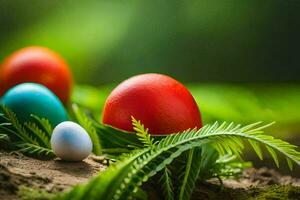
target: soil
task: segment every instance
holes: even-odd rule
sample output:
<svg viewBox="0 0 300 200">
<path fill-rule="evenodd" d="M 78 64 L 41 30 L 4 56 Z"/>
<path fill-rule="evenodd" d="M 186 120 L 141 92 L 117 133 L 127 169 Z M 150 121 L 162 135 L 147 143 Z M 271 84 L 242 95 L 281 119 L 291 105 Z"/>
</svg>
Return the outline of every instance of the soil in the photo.
<svg viewBox="0 0 300 200">
<path fill-rule="evenodd" d="M 82 162 L 65 162 L 58 160 L 45 161 L 27 157 L 23 155 L 14 153 L 0 152 L 0 200 L 6 200 L 23 199 L 22 192 L 32 189 L 46 191 L 50 194 L 70 189 L 74 185 L 86 182 L 92 177 L 105 169 L 108 161 L 102 157 L 90 156 Z M 204 183 L 202 182 L 197 184 L 196 190 L 193 195 L 193 199 L 223 199 L 221 200 L 232 199 L 300 199 L 300 179 L 289 177 L 291 176 L 283 176 L 274 170 L 265 168 L 256 169 L 251 168 L 244 171 L 240 180 L 225 180 L 223 188 L 218 181 L 213 179 Z M 148 199 L 154 199 L 150 195 Z"/>
<path fill-rule="evenodd" d="M 107 161 L 101 157 L 90 156 L 82 162 L 65 162 L 58 160 L 39 160 L 32 158 L 30 158 L 20 154 L 12 153 L 0 152 L 0 196 L 2 200 L 11 199 L 19 199 L 18 194 L 20 186 L 38 189 L 43 189 L 48 192 L 53 193 L 66 190 L 72 186 L 77 184 L 86 182 L 87 180 L 101 171 L 105 170 L 106 166 L 102 163 Z"/>
<path fill-rule="evenodd" d="M 218 180 L 211 180 L 205 183 L 199 183 L 193 195 L 193 199 L 198 200 L 202 199 L 207 200 L 249 200 L 300 200 L 300 179 L 289 176 L 284 176 L 279 173 L 273 169 L 264 168 L 254 169 L 256 168 L 251 168 L 244 171 L 242 177 L 238 180 L 225 180 L 223 183 L 225 187 L 220 187 L 220 184 Z"/>
</svg>

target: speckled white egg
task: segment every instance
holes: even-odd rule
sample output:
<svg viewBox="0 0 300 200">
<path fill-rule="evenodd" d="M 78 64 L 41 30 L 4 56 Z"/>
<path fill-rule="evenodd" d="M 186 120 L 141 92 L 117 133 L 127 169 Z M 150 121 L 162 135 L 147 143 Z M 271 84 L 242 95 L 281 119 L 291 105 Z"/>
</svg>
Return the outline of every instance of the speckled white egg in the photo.
<svg viewBox="0 0 300 200">
<path fill-rule="evenodd" d="M 51 138 L 51 143 L 52 149 L 57 157 L 61 158 L 62 160 L 73 161 L 80 161 L 88 157 L 92 150 L 92 142 L 90 137 L 84 128 L 79 125 L 76 123 L 70 121 L 66 121 L 57 125 L 54 129 Z"/>
</svg>

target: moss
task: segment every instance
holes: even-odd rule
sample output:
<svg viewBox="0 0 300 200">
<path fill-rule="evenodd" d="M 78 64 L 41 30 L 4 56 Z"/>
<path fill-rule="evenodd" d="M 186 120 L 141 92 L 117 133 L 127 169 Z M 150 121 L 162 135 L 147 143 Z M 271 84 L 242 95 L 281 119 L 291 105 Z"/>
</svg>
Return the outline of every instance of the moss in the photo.
<svg viewBox="0 0 300 200">
<path fill-rule="evenodd" d="M 236 189 L 232 188 L 225 188 L 222 190 L 214 185 L 207 185 L 200 184 L 196 189 L 192 199 L 197 200 L 199 199 L 204 200 L 261 200 L 300 200 L 300 187 L 297 187 L 289 185 L 273 185 L 262 187 L 251 187 L 247 189 L 237 188 Z"/>
<path fill-rule="evenodd" d="M 262 188 L 252 188 L 247 192 L 249 195 L 249 200 L 300 200 L 300 187 L 296 187 L 289 185 L 282 186 L 278 185 L 273 185 L 271 186 L 266 187 Z"/>
<path fill-rule="evenodd" d="M 50 193 L 43 189 L 30 188 L 28 187 L 21 186 L 20 188 L 19 186 L 18 196 L 23 200 L 49 200 L 54 198 L 57 194 Z"/>
</svg>

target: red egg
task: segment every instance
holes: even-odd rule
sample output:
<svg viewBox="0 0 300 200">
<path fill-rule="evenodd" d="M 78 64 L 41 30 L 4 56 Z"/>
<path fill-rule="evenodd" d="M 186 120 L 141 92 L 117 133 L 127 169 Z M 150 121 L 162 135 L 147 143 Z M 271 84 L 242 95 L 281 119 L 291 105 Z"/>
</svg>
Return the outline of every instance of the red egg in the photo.
<svg viewBox="0 0 300 200">
<path fill-rule="evenodd" d="M 61 56 L 47 48 L 41 47 L 28 47 L 19 50 L 15 52 L 11 55 L 5 59 L 1 67 L 0 74 L 0 94 L 3 95 L 7 90 L 15 85 L 26 82 L 30 82 L 37 83 L 41 84 L 45 86 L 58 96 L 61 101 L 66 104 L 70 98 L 73 82 L 72 75 L 67 64 Z"/>
<path fill-rule="evenodd" d="M 169 76 L 158 74 L 144 74 L 135 76 L 124 81 L 113 90 L 107 99 L 104 108 L 102 120 L 104 124 L 110 125 L 117 128 L 128 131 L 133 131 L 133 127 L 131 121 L 131 116 L 139 120 L 148 128 L 150 133 L 155 135 L 160 134 L 168 134 L 183 131 L 190 128 L 202 128 L 202 123 L 200 113 L 197 105 L 191 93 L 179 82 Z"/>
</svg>

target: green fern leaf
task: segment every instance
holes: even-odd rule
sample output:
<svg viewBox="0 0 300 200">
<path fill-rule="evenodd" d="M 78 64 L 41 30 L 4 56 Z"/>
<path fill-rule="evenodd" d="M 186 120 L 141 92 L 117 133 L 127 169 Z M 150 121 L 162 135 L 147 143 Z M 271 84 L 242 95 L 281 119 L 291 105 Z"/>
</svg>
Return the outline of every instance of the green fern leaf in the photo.
<svg viewBox="0 0 300 200">
<path fill-rule="evenodd" d="M 61 196 L 61 195 L 57 196 L 56 200 L 85 200 L 83 199 L 95 200 L 100 199 L 105 200 L 109 200 L 116 199 L 118 195 L 119 187 L 126 187 L 122 181 L 130 181 L 127 179 L 123 179 L 124 176 L 132 174 L 132 170 L 131 165 L 134 161 L 144 153 L 144 151 L 138 150 L 134 150 L 134 153 L 129 156 L 125 159 L 118 163 L 110 166 L 107 170 L 95 177 L 85 185 L 79 185 L 75 187 L 70 191 Z"/>
<path fill-rule="evenodd" d="M 28 135 L 24 126 L 20 124 L 17 118 L 15 113 L 14 113 L 9 109 L 6 106 L 2 105 L 1 106 L 1 110 L 2 110 L 5 117 L 9 122 L 15 130 L 14 131 L 10 129 L 5 129 L 14 134 L 22 140 L 22 141 L 38 145 L 38 142 L 33 138 L 29 135 Z"/>
<path fill-rule="evenodd" d="M 28 128 L 31 133 L 33 137 L 37 138 L 38 142 L 39 140 L 39 145 L 45 147 L 51 148 L 50 139 L 49 135 L 47 134 L 42 130 L 34 123 L 30 122 L 25 122 L 24 125 L 27 129 Z"/>
<path fill-rule="evenodd" d="M 180 187 L 179 198 L 177 199 L 181 200 L 190 199 L 192 193 L 196 182 L 198 179 L 201 167 L 201 154 L 202 152 L 200 148 L 195 148 L 188 151 L 188 157 L 185 169 L 183 173 L 183 180 Z"/>
<path fill-rule="evenodd" d="M 9 136 L 8 135 L 8 131 L 5 130 L 7 129 L 9 130 L 7 127 L 11 126 L 11 123 L 4 123 L 6 122 L 0 124 L 0 130 L 4 132 L 5 133 L 0 133 L 0 142 L 9 142 L 10 140 Z M 1 112 L 0 115 L 0 117 L 3 117 L 4 116 Z"/>
<path fill-rule="evenodd" d="M 132 132 L 128 132 L 117 129 L 110 126 L 101 124 L 97 122 L 93 122 L 93 124 L 96 130 L 98 136 L 101 143 L 102 148 L 102 152 L 109 155 L 110 156 L 120 155 L 121 153 L 128 152 L 131 150 L 144 147 L 144 146 L 139 139 L 137 135 Z"/>
<path fill-rule="evenodd" d="M 0 134 L 0 143 L 1 141 L 4 142 L 9 142 L 10 140 L 7 134 Z"/>
<path fill-rule="evenodd" d="M 54 155 L 51 149 L 50 140 L 50 135 L 46 132 L 50 132 L 50 126 L 48 120 L 44 119 L 40 119 L 37 117 L 32 116 L 35 120 L 40 121 L 39 126 L 33 122 L 27 122 L 23 125 L 19 122 L 15 113 L 14 113 L 8 108 L 3 105 L 1 107 L 1 113 L 0 117 L 6 122 L 0 124 L 0 129 L 4 134 L 9 135 L 10 140 L 9 146 L 13 149 L 21 152 L 27 155 L 45 159 L 46 158 L 53 158 Z"/>
<path fill-rule="evenodd" d="M 266 147 L 267 149 L 274 161 L 277 167 L 279 168 L 279 162 L 278 157 L 276 153 L 271 147 L 267 146 Z"/>
<path fill-rule="evenodd" d="M 18 151 L 25 154 L 29 154 L 30 156 L 34 156 L 40 158 L 47 159 L 54 158 L 55 156 L 52 150 L 48 148 L 46 148 L 36 145 L 28 143 L 20 143 L 22 144 L 17 144 L 18 149 L 19 147 Z"/>
<path fill-rule="evenodd" d="M 296 147 L 288 143 L 281 140 L 275 139 L 273 137 L 262 134 L 260 128 L 257 123 L 243 127 L 234 125 L 233 123 L 226 125 L 216 123 L 212 125 L 207 125 L 199 130 L 189 130 L 182 133 L 168 136 L 152 147 L 145 148 L 137 151 L 130 156 L 117 163 L 117 164 L 98 176 L 91 182 L 85 186 L 81 186 L 80 189 L 75 189 L 65 196 L 68 200 L 70 196 L 74 197 L 73 193 L 80 194 L 77 199 L 126 199 L 134 193 L 140 185 L 158 172 L 162 170 L 185 151 L 190 150 L 196 147 L 201 147 L 218 143 L 220 148 L 225 151 L 240 152 L 242 148 L 239 143 L 242 141 L 253 140 L 263 145 L 281 153 L 287 158 L 300 165 L 300 153 L 296 151 Z M 231 138 L 238 138 L 242 140 L 231 140 L 234 142 L 228 143 Z"/>
<path fill-rule="evenodd" d="M 290 160 L 292 159 L 286 158 L 287 163 L 290 170 L 292 171 L 293 169 L 293 162 Z"/>
<path fill-rule="evenodd" d="M 137 120 L 132 116 L 131 115 L 133 128 L 136 133 L 136 134 L 141 142 L 143 143 L 145 147 L 153 147 L 154 143 L 154 140 L 148 132 L 149 131 L 147 127 L 146 129 L 143 124 L 142 124 L 140 120 Z"/>
<path fill-rule="evenodd" d="M 86 129 L 88 133 L 91 138 L 93 145 L 93 152 L 97 155 L 101 155 L 102 153 L 102 149 L 100 141 L 95 128 L 93 125 L 93 123 L 86 115 L 83 111 L 79 109 L 79 107 L 75 104 L 72 105 L 73 111 L 78 122 L 78 123 Z"/>
<path fill-rule="evenodd" d="M 41 118 L 35 115 L 31 115 L 32 118 L 36 121 L 39 126 L 40 124 L 39 128 L 40 126 L 45 132 L 48 136 L 50 139 L 53 131 L 53 128 L 49 120 L 45 118 Z"/>
<path fill-rule="evenodd" d="M 159 181 L 162 187 L 163 191 L 163 193 L 165 200 L 173 200 L 174 198 L 174 187 L 173 185 L 171 175 L 171 171 L 167 168 L 169 167 L 165 167 L 162 175 Z"/>
<path fill-rule="evenodd" d="M 214 176 L 215 173 L 218 173 L 219 169 L 219 166 L 216 166 L 216 164 L 217 160 L 221 158 L 216 149 L 210 144 L 206 144 L 201 147 L 202 152 L 201 153 L 201 162 L 200 171 L 198 176 L 200 180 L 204 180 L 210 177 Z"/>
<path fill-rule="evenodd" d="M 258 142 L 252 140 L 248 140 L 248 141 L 253 148 L 256 153 L 260 159 L 261 160 L 263 160 L 263 156 L 262 151 L 258 143 Z"/>
<path fill-rule="evenodd" d="M 212 172 L 212 176 L 214 177 L 221 178 L 238 178 L 242 173 L 243 169 L 248 168 L 252 166 L 251 162 L 243 162 L 234 155 L 228 155 L 230 154 L 226 155 L 221 157 L 215 162 L 210 170 Z"/>
</svg>

